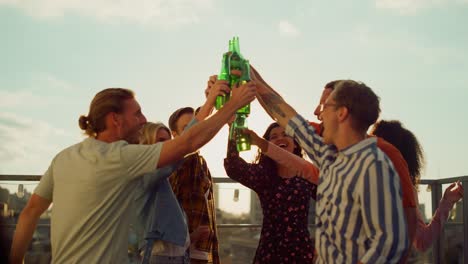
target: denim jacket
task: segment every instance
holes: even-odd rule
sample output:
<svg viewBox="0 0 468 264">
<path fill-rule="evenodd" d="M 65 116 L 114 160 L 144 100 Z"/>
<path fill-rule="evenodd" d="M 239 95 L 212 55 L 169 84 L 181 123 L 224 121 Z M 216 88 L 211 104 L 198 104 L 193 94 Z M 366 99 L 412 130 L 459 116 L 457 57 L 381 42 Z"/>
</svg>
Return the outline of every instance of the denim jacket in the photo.
<svg viewBox="0 0 468 264">
<path fill-rule="evenodd" d="M 183 159 L 179 161 L 144 175 L 140 181 L 135 196 L 135 204 L 137 219 L 140 224 L 144 227 L 145 232 L 144 239 L 151 245 L 153 240 L 160 240 L 180 246 L 184 246 L 188 235 L 188 229 L 185 214 L 181 208 L 169 182 L 168 177 L 183 163 Z M 197 121 L 194 117 L 184 130 L 186 130 L 195 124 Z"/>
<path fill-rule="evenodd" d="M 135 204 L 138 221 L 145 227 L 145 233 L 144 237 L 146 241 L 151 240 L 161 240 L 181 246 L 184 246 L 187 238 L 187 225 L 184 214 L 177 200 L 167 179 L 171 174 L 181 164 L 178 162 L 156 170 L 143 176 L 135 196 Z"/>
</svg>

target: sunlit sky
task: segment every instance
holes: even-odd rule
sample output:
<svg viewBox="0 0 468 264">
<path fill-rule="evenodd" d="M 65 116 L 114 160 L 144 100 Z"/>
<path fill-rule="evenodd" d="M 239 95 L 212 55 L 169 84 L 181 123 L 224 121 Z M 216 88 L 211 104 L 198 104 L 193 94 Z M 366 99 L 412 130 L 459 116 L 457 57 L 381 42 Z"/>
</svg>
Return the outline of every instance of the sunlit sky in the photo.
<svg viewBox="0 0 468 264">
<path fill-rule="evenodd" d="M 227 51 L 228 39 L 239 35 L 241 51 L 262 74 L 265 79 L 303 116 L 314 122 L 313 110 L 318 102 L 324 84 L 331 80 L 348 78 L 365 82 L 381 97 L 382 119 L 400 119 L 417 136 L 424 147 L 427 163 L 423 178 L 441 178 L 468 175 L 468 164 L 465 159 L 468 140 L 464 132 L 468 131 L 467 115 L 468 53 L 468 0 L 403 0 L 253 1 L 176 0 L 112 1 L 46 0 L 38 1 L 0 0 L 0 141 L 0 174 L 43 174 L 56 152 L 83 139 L 78 123 L 79 115 L 87 113 L 90 101 L 97 92 L 108 87 L 127 87 L 133 89 L 149 121 L 167 121 L 171 113 L 179 107 L 201 105 L 205 100 L 203 92 L 209 76 L 219 72 L 222 53 Z M 214 177 L 224 177 L 223 159 L 225 155 L 227 128 L 201 150 Z M 249 127 L 262 134 L 271 120 L 255 101 L 249 121 Z M 249 160 L 254 156 L 252 152 L 243 154 Z"/>
</svg>

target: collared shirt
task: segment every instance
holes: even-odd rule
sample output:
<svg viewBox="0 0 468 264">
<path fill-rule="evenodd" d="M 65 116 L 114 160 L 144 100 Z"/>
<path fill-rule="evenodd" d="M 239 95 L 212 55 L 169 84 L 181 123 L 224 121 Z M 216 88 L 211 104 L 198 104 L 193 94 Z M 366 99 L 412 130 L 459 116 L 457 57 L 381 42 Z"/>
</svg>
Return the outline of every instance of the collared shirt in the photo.
<svg viewBox="0 0 468 264">
<path fill-rule="evenodd" d="M 317 263 L 355 263 L 359 262 L 368 263 L 397 263 L 408 246 L 408 240 L 404 215 L 401 198 L 401 189 L 398 176 L 391 162 L 383 152 L 376 147 L 376 138 L 369 138 L 338 152 L 335 146 L 325 144 L 320 136 L 315 133 L 315 129 L 303 118 L 298 115 L 290 120 L 286 128 L 286 134 L 294 137 L 306 152 L 313 162 L 319 166 L 321 172 L 317 194 L 316 215 L 316 245 L 319 258 Z"/>
<path fill-rule="evenodd" d="M 400 183 L 402 190 L 402 200 L 404 208 L 415 208 L 417 205 L 415 198 L 415 193 L 413 184 L 411 180 L 407 163 L 398 149 L 387 141 L 380 137 L 376 137 L 377 139 L 377 147 L 386 154 L 391 161 L 394 167 L 400 178 Z M 314 122 L 308 123 L 316 129 L 316 133 L 320 135 L 321 125 Z M 369 138 L 372 135 L 368 135 Z"/>
<path fill-rule="evenodd" d="M 197 153 L 193 153 L 185 158 L 181 167 L 171 175 L 169 179 L 177 199 L 187 215 L 189 231 L 191 233 L 195 231 L 200 225 L 208 225 L 211 231 L 207 240 L 200 240 L 195 243 L 196 248 L 210 253 L 214 263 L 219 263 L 218 250 L 218 241 L 216 227 L 216 222 L 213 187 L 211 174 L 203 157 Z"/>
</svg>

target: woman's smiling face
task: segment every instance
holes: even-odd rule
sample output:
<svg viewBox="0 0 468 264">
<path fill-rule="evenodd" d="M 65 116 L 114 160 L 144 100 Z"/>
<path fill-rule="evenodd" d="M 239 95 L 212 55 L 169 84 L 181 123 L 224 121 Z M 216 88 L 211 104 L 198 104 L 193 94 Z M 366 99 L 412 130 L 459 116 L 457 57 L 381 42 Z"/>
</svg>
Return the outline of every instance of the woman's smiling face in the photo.
<svg viewBox="0 0 468 264">
<path fill-rule="evenodd" d="M 293 138 L 286 135 L 285 132 L 284 128 L 280 127 L 274 127 L 270 132 L 269 137 L 269 141 L 278 146 L 292 153 L 294 153 L 293 152 L 295 148 L 295 144 Z"/>
</svg>

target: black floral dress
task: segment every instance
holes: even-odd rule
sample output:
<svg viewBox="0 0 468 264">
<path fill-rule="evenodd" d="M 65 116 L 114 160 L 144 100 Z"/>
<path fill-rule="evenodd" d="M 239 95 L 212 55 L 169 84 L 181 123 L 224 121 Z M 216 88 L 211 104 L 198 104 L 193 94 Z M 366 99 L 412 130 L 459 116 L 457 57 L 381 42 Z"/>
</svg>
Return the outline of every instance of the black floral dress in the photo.
<svg viewBox="0 0 468 264">
<path fill-rule="evenodd" d="M 239 155 L 234 145 L 230 141 L 228 149 L 228 155 L 224 162 L 225 169 L 228 176 L 256 192 L 260 201 L 263 213 L 263 220 L 261 234 L 255 257 L 253 263 L 312 263 L 313 257 L 313 246 L 308 229 L 308 216 L 310 199 L 315 197 L 317 186 L 299 177 L 287 178 L 282 178 L 276 175 L 275 169 L 259 164 L 251 164 L 244 161 Z"/>
</svg>

